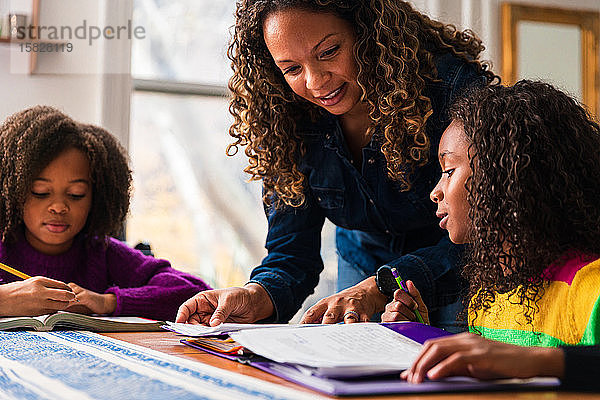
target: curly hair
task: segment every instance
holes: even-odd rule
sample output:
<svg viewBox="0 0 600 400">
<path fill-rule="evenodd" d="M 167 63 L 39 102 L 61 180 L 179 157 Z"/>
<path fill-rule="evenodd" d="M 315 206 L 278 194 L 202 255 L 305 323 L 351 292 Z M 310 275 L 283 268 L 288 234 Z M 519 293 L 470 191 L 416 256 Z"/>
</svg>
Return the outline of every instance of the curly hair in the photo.
<svg viewBox="0 0 600 400">
<path fill-rule="evenodd" d="M 44 106 L 36 106 L 9 116 L 0 129 L 0 179 L 1 185 L 0 208 L 0 223 L 3 242 L 10 243 L 17 240 L 17 233 L 23 226 L 23 209 L 25 201 L 30 192 L 34 180 L 49 163 L 67 149 L 76 148 L 85 153 L 89 161 L 92 186 L 92 205 L 82 233 L 87 235 L 88 241 L 98 238 L 102 239 L 120 232 L 129 207 L 131 180 L 131 173 L 125 151 L 116 138 L 102 128 L 91 125 L 79 124 L 55 108 Z"/>
<path fill-rule="evenodd" d="M 426 79 L 434 80 L 438 74 L 433 61 L 436 52 L 447 51 L 473 65 L 491 82 L 500 79 L 488 69 L 488 65 L 477 60 L 484 48 L 480 40 L 470 30 L 460 31 L 453 26 L 434 21 L 415 10 L 408 2 L 396 0 L 241 0 L 237 2 L 236 19 L 232 41 L 228 50 L 234 73 L 229 82 L 231 94 L 230 111 L 235 120 L 228 132 L 236 140 L 227 147 L 227 155 L 236 155 L 240 146 L 246 146 L 245 152 L 250 164 L 243 170 L 251 175 L 251 180 L 263 180 L 265 204 L 270 204 L 274 194 L 278 201 L 291 206 L 303 205 L 304 176 L 298 169 L 298 160 L 305 152 L 301 136 L 296 130 L 296 123 L 308 114 L 313 120 L 325 111 L 293 93 L 271 57 L 263 38 L 263 23 L 267 16 L 276 11 L 294 8 L 311 12 L 332 14 L 349 22 L 355 28 L 357 39 L 353 50 L 358 72 L 357 81 L 362 90 L 362 99 L 368 106 L 371 123 L 367 135 L 376 134 L 386 158 L 388 177 L 400 182 L 404 191 L 411 188 L 409 177 L 416 166 L 424 165 L 428 162 L 430 141 L 425 132 L 425 124 L 432 111 L 431 101 L 423 94 Z"/>
<path fill-rule="evenodd" d="M 545 270 L 550 266 L 557 268 L 570 257 L 579 254 L 600 254 L 600 184 L 600 127 L 577 101 L 546 83 L 523 80 L 510 87 L 495 85 L 475 90 L 458 100 L 450 109 L 451 118 L 462 123 L 466 136 L 470 139 L 469 156 L 473 174 L 467 186 L 472 226 L 469 239 L 472 245 L 463 273 L 469 284 L 470 307 L 477 318 L 477 310 L 484 313 L 495 299 L 495 293 L 510 293 L 511 300 L 524 305 L 524 316 L 531 325 L 536 309 L 536 302 L 544 293 Z"/>
</svg>

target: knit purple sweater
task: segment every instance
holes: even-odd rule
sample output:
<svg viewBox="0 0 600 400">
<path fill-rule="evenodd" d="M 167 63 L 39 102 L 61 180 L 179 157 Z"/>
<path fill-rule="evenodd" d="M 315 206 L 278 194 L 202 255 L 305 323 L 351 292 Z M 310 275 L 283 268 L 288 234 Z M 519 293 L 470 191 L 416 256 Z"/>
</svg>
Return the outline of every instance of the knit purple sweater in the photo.
<svg viewBox="0 0 600 400">
<path fill-rule="evenodd" d="M 21 234 L 18 242 L 9 246 L 0 242 L 0 261 L 31 276 L 43 276 L 67 283 L 73 282 L 86 289 L 99 293 L 112 293 L 116 295 L 117 303 L 113 316 L 138 316 L 160 320 L 174 320 L 179 306 L 186 300 L 199 292 L 211 288 L 199 278 L 173 269 L 168 261 L 147 256 L 117 240 L 111 238 L 106 249 L 101 242 L 95 242 L 87 248 L 83 237 L 77 235 L 71 248 L 66 252 L 57 256 L 46 255 L 35 250 Z M 10 283 L 20 279 L 0 269 L 0 284 Z"/>
</svg>

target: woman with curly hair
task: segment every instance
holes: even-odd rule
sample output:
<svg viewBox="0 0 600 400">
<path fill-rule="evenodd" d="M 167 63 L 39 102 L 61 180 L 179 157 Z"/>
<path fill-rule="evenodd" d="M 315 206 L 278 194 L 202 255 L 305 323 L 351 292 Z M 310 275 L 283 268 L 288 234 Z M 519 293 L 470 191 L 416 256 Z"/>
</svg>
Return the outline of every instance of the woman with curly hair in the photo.
<svg viewBox="0 0 600 400">
<path fill-rule="evenodd" d="M 471 243 L 471 248 L 462 274 L 469 284 L 469 327 L 472 332 L 429 342 L 412 368 L 403 376 L 413 382 L 450 375 L 471 375 L 479 378 L 526 377 L 541 375 L 560 376 L 568 383 L 598 386 L 597 376 L 600 372 L 599 348 L 586 349 L 591 359 L 580 358 L 587 354 L 581 349 L 561 346 L 600 345 L 600 184 L 600 127 L 575 100 L 546 83 L 521 81 L 511 87 L 496 85 L 475 91 L 457 101 L 449 111 L 453 121 L 443 135 L 439 147 L 439 159 L 443 173 L 431 196 L 438 207 L 437 214 L 453 243 Z M 413 284 L 408 284 L 411 295 L 399 290 L 381 318 L 386 321 L 405 319 L 417 305 L 423 316 L 427 318 L 427 310 Z M 595 365 L 589 364 L 595 356 Z"/>
<path fill-rule="evenodd" d="M 181 306 L 177 320 L 214 325 L 225 321 L 252 322 L 262 320 L 288 322 L 317 284 L 323 264 L 320 254 L 321 230 L 326 217 L 336 225 L 336 242 L 338 254 L 338 293 L 320 301 L 305 314 L 301 322 L 367 321 L 374 313 L 382 311 L 388 297 L 377 289 L 374 274 L 383 264 L 397 267 L 403 275 L 419 283 L 428 305 L 435 311 L 434 322 L 455 321 L 455 309 L 447 306 L 457 302 L 460 284 L 455 269 L 459 252 L 436 223 L 427 197 L 440 170 L 430 156 L 449 121 L 446 115 L 447 103 L 467 86 L 484 84 L 496 77 L 477 59 L 483 48 L 481 41 L 470 32 L 437 22 L 414 10 L 408 2 L 397 0 L 240 0 L 237 5 L 235 30 L 229 52 L 234 72 L 229 85 L 233 95 L 229 108 L 235 119 L 229 134 L 236 139 L 227 150 L 233 155 L 242 145 L 250 162 L 244 171 L 263 183 L 263 197 L 269 225 L 266 246 L 269 255 L 253 271 L 249 282 L 242 288 L 231 288 L 201 293 Z"/>
<path fill-rule="evenodd" d="M 55 108 L 38 106 L 17 113 L 8 118 L 0 129 L 0 227 L 1 231 L 0 262 L 10 265 L 32 277 L 23 281 L 4 271 L 0 271 L 0 316 L 34 316 L 60 311 L 68 311 L 119 316 L 134 315 L 163 320 L 173 320 L 179 304 L 193 294 L 210 288 L 201 279 L 172 269 L 167 261 L 145 256 L 110 237 L 121 230 L 129 205 L 131 176 L 124 150 L 113 136 L 100 127 L 79 124 Z"/>
</svg>

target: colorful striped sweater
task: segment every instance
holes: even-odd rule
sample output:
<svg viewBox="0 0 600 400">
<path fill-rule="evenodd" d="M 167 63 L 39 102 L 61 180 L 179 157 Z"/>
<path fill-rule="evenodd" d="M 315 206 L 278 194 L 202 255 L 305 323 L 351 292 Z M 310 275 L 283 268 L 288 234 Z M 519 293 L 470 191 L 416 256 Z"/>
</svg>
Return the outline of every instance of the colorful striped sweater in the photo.
<svg viewBox="0 0 600 400">
<path fill-rule="evenodd" d="M 544 289 L 544 293 L 537 303 L 538 309 L 534 315 L 532 324 L 528 324 L 523 315 L 524 307 L 518 303 L 517 296 L 511 296 L 514 292 L 496 295 L 496 299 L 489 310 L 483 315 L 474 316 L 473 309 L 469 313 L 470 323 L 475 317 L 474 327 L 482 333 L 484 337 L 509 343 L 526 346 L 596 345 L 600 343 L 600 260 L 592 257 L 576 257 L 568 260 L 561 268 L 555 268 Z"/>
</svg>

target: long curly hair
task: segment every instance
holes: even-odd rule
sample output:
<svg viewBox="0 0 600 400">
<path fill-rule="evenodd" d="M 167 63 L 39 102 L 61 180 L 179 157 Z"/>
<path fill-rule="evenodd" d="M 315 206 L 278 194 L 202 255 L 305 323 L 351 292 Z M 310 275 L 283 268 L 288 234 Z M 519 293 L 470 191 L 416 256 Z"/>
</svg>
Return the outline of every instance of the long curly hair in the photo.
<svg viewBox="0 0 600 400">
<path fill-rule="evenodd" d="M 362 90 L 362 99 L 368 106 L 371 123 L 367 135 L 376 134 L 387 162 L 388 177 L 400 182 L 404 190 L 410 189 L 409 177 L 415 167 L 428 162 L 430 141 L 425 131 L 425 124 L 432 111 L 431 101 L 423 93 L 426 80 L 436 80 L 437 73 L 434 63 L 434 53 L 447 51 L 475 66 L 490 82 L 498 79 L 478 57 L 484 48 L 480 40 L 470 30 L 460 31 L 453 26 L 435 21 L 413 9 L 408 2 L 396 0 L 240 0 L 237 4 L 235 28 L 228 52 L 234 73 L 228 84 L 231 94 L 230 111 L 235 120 L 228 132 L 236 140 L 227 147 L 227 153 L 234 156 L 243 145 L 250 164 L 244 170 L 251 175 L 251 180 L 263 179 L 264 193 L 263 199 L 268 206 L 276 194 L 277 202 L 293 206 L 303 205 L 304 176 L 298 169 L 298 161 L 305 151 L 301 136 L 296 129 L 296 123 L 308 115 L 314 120 L 325 111 L 293 93 L 268 51 L 263 38 L 263 23 L 267 16 L 276 11 L 294 8 L 311 12 L 332 14 L 349 22 L 356 30 L 356 42 L 353 50 L 358 72 L 357 81 Z"/>
<path fill-rule="evenodd" d="M 92 205 L 82 233 L 87 235 L 88 241 L 98 238 L 104 240 L 107 236 L 117 234 L 121 231 L 129 206 L 131 179 L 131 173 L 125 151 L 116 138 L 102 128 L 91 125 L 79 124 L 55 108 L 44 106 L 36 106 L 16 113 L 8 117 L 0 129 L 0 182 L 1 186 L 0 213 L 1 241 L 11 243 L 17 240 L 19 230 L 23 228 L 23 209 L 25 201 L 30 192 L 34 180 L 49 163 L 67 149 L 76 148 L 86 154 L 89 161 L 92 185 Z"/>
<path fill-rule="evenodd" d="M 569 258 L 577 254 L 600 254 L 600 139 L 600 127 L 577 101 L 546 83 L 523 80 L 510 87 L 495 85 L 478 89 L 459 99 L 450 109 L 451 118 L 462 123 L 466 135 L 470 140 L 470 163 L 473 174 L 467 186 L 472 226 L 469 241 L 473 244 L 463 272 L 469 284 L 470 307 L 476 319 L 479 311 L 484 313 L 495 299 L 495 293 L 510 293 L 510 301 L 523 304 L 526 322 L 531 324 L 536 310 L 536 301 L 544 294 L 544 280 L 550 278 L 543 273 L 550 265 L 549 275 Z"/>
</svg>

